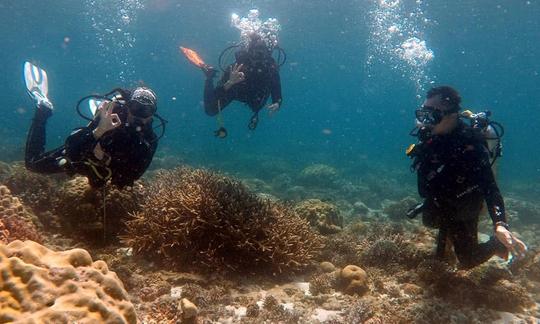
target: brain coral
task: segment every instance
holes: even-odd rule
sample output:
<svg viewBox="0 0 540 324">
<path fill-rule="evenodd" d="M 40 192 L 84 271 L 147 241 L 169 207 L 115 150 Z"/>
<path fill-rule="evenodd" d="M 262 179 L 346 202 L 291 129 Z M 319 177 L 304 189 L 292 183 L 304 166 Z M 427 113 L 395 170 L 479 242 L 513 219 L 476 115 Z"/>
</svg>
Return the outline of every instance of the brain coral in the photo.
<svg viewBox="0 0 540 324">
<path fill-rule="evenodd" d="M 0 323 L 23 320 L 28 323 L 136 323 L 137 319 L 133 305 L 128 300 L 128 296 L 121 282 L 114 272 L 109 271 L 104 261 L 93 261 L 86 250 L 76 249 L 60 252 L 54 252 L 39 244 L 31 241 L 15 241 L 7 245 L 0 245 L 0 285 L 2 289 L 0 293 Z"/>
<path fill-rule="evenodd" d="M 18 198 L 12 196 L 10 190 L 4 186 L 0 186 L 0 222 L 3 226 L 3 234 L 4 240 L 11 241 L 16 240 L 14 239 L 41 241 L 41 236 L 38 231 L 36 224 L 40 224 L 36 217 L 27 210 L 24 207 L 21 203 Z"/>
<path fill-rule="evenodd" d="M 311 225 L 316 227 L 321 234 L 330 234 L 340 232 L 343 226 L 343 218 L 335 205 L 324 202 L 318 199 L 309 199 L 303 201 L 296 205 L 295 210 L 300 216 L 308 220 Z"/>
<path fill-rule="evenodd" d="M 152 256 L 167 262 L 175 261 L 184 265 L 195 265 L 214 270 L 227 270 L 248 272 L 267 271 L 274 273 L 299 270 L 309 264 L 321 248 L 321 237 L 312 231 L 308 223 L 296 215 L 292 209 L 275 201 L 265 200 L 250 192 L 238 181 L 206 170 L 185 168 L 179 168 L 174 170 L 161 172 L 153 183 L 148 187 L 145 201 L 141 209 L 128 224 L 128 233 L 124 238 L 125 243 L 132 247 L 135 252 Z"/>
<path fill-rule="evenodd" d="M 91 188 L 86 177 L 76 177 L 65 182 L 63 186 L 59 191 L 58 198 L 55 202 L 54 209 L 70 234 L 90 236 L 92 237 L 103 233 L 103 191 Z M 142 188 L 140 184 L 136 183 L 133 187 L 129 187 L 119 190 L 114 187 L 107 187 L 106 192 L 105 207 L 106 223 L 105 229 L 109 238 L 114 237 L 124 228 L 123 223 L 127 218 L 129 213 L 137 210 Z"/>
</svg>

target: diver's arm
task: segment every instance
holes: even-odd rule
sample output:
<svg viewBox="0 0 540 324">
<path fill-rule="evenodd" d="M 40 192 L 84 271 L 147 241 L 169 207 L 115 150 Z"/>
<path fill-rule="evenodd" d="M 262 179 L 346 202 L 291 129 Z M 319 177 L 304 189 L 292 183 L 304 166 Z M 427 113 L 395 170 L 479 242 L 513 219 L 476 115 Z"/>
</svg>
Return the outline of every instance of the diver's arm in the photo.
<svg viewBox="0 0 540 324">
<path fill-rule="evenodd" d="M 222 78 L 220 80 L 215 88 L 215 94 L 216 98 L 221 98 L 225 97 L 225 95 L 228 89 L 229 88 L 225 89 L 225 85 L 228 81 L 230 76 L 230 72 L 232 67 L 229 67 L 223 74 Z"/>
<path fill-rule="evenodd" d="M 506 223 L 506 217 L 504 201 L 499 189 L 492 171 L 488 153 L 483 145 L 477 145 L 474 150 L 477 158 L 476 166 L 473 170 L 477 176 L 477 182 L 484 195 L 489 214 L 492 220 L 494 225 L 500 222 Z"/>
<path fill-rule="evenodd" d="M 278 103 L 280 107 L 282 103 L 282 93 L 280 77 L 279 71 L 276 69 L 274 73 L 272 73 L 271 88 L 272 103 L 274 104 Z"/>
<path fill-rule="evenodd" d="M 65 142 L 66 156 L 72 161 L 81 161 L 85 157 L 92 151 L 97 143 L 97 141 L 93 134 L 93 129 L 89 127 L 80 127 L 82 128 L 75 129 L 67 138 Z"/>
</svg>

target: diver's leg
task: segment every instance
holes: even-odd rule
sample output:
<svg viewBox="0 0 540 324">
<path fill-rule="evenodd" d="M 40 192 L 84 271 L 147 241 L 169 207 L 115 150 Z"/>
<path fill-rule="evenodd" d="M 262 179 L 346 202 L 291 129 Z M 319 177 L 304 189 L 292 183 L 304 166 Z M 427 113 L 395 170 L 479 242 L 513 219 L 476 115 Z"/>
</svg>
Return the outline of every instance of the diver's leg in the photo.
<svg viewBox="0 0 540 324">
<path fill-rule="evenodd" d="M 213 80 L 211 78 L 207 78 L 205 81 L 204 96 L 204 106 L 206 114 L 210 116 L 215 116 L 218 112 L 218 101 L 216 97 L 216 93 Z"/>
<path fill-rule="evenodd" d="M 47 119 L 51 116 L 52 112 L 50 109 L 44 109 L 37 107 L 30 129 L 28 133 L 25 151 L 25 164 L 26 168 L 32 171 L 42 173 L 50 173 L 63 172 L 62 168 L 58 164 L 57 160 L 62 154 L 63 148 L 61 148 L 45 153 L 46 133 L 46 125 Z"/>
<path fill-rule="evenodd" d="M 450 232 L 450 236 L 453 242 L 456 255 L 460 263 L 463 268 L 471 268 L 483 263 L 491 258 L 497 251 L 505 251 L 505 246 L 494 237 L 492 237 L 486 242 L 478 244 L 478 219 L 482 204 L 480 201 L 469 205 L 465 210 L 466 210 L 472 213 L 468 219 L 457 221 L 451 225 Z"/>
</svg>

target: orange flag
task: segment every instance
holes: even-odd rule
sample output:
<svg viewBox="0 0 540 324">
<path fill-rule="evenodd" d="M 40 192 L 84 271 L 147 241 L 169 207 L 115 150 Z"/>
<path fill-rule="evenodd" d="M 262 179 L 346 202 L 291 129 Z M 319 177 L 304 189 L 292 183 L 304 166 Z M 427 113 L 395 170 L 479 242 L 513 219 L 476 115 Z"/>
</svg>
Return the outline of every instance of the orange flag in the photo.
<svg viewBox="0 0 540 324">
<path fill-rule="evenodd" d="M 180 49 L 186 58 L 193 64 L 198 67 L 202 67 L 206 64 L 205 63 L 199 55 L 198 53 L 191 49 L 180 46 Z"/>
</svg>

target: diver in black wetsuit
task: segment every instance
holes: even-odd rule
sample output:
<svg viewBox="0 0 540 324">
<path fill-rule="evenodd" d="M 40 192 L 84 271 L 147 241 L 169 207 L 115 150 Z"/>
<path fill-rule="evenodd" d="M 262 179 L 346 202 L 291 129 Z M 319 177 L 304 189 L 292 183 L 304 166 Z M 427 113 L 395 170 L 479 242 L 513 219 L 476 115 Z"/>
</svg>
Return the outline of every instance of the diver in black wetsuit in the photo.
<svg viewBox="0 0 540 324">
<path fill-rule="evenodd" d="M 103 101 L 99 107 L 95 117 L 88 126 L 76 129 L 67 138 L 64 145 L 56 149 L 45 152 L 46 130 L 46 121 L 52 114 L 52 104 L 47 100 L 45 105 L 42 101 L 37 100 L 37 109 L 27 139 L 25 157 L 25 164 L 28 170 L 40 173 L 55 173 L 64 172 L 70 175 L 79 174 L 87 176 L 91 187 L 102 187 L 110 179 L 111 183 L 121 188 L 125 186 L 132 186 L 135 180 L 141 177 L 150 164 L 157 147 L 157 137 L 152 128 L 152 121 L 156 111 L 156 96 L 150 88 L 139 87 L 132 91 L 117 89 L 121 96 L 109 101 Z"/>
<path fill-rule="evenodd" d="M 258 121 L 258 113 L 264 106 L 269 97 L 272 96 L 272 103 L 267 106 L 271 113 L 278 111 L 281 105 L 282 101 L 280 77 L 278 64 L 272 56 L 272 52 L 267 46 L 263 39 L 258 34 L 252 34 L 248 45 L 235 53 L 236 62 L 228 67 L 215 88 L 213 78 L 217 70 L 209 66 L 204 66 L 202 69 L 206 76 L 204 95 L 204 104 L 205 110 L 208 115 L 213 116 L 217 114 L 227 106 L 231 101 L 236 100 L 243 102 L 249 106 L 253 112 L 248 127 L 252 130 L 256 128 Z"/>
<path fill-rule="evenodd" d="M 421 197 L 425 199 L 421 210 L 423 214 L 423 222 L 426 226 L 439 228 L 436 256 L 443 259 L 447 243 L 452 243 L 457 257 L 463 268 L 471 268 L 485 262 L 495 254 L 506 259 L 509 251 L 516 256 L 523 256 L 527 247 L 509 231 L 505 211 L 504 203 L 492 171 L 484 136 L 478 130 L 467 125 L 459 117 L 461 99 L 457 91 L 450 87 L 442 86 L 430 90 L 422 107 L 415 112 L 419 126 L 418 136 L 420 141 L 408 154 L 414 158 L 413 167 L 418 176 L 418 190 Z M 486 243 L 478 243 L 478 220 L 485 200 L 494 228 L 494 236 Z"/>
</svg>

